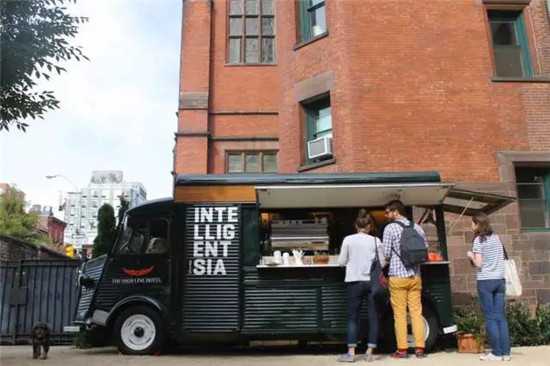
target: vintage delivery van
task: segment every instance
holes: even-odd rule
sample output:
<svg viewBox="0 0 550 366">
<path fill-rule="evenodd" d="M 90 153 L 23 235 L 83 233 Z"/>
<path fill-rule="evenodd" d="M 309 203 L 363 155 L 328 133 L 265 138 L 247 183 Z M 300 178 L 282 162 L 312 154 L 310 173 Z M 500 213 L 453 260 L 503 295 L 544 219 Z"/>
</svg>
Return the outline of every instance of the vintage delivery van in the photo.
<svg viewBox="0 0 550 366">
<path fill-rule="evenodd" d="M 203 342 L 243 343 L 256 340 L 344 341 L 346 330 L 346 303 L 343 268 L 337 265 L 336 260 L 343 237 L 354 232 L 353 223 L 359 207 L 371 210 L 377 222 L 380 235 L 384 226 L 383 205 L 393 199 L 400 198 L 409 209 L 410 217 L 423 226 L 430 244 L 430 261 L 422 266 L 423 292 L 423 314 L 426 325 L 427 346 L 432 347 L 440 335 L 456 332 L 451 311 L 451 295 L 444 211 L 467 216 L 479 211 L 490 213 L 509 203 L 511 198 L 456 189 L 451 183 L 442 183 L 438 174 L 433 172 L 414 173 L 247 175 L 180 175 L 175 178 L 174 198 L 147 202 L 128 211 L 115 244 L 109 254 L 91 260 L 83 265 L 79 279 L 81 294 L 75 321 L 80 325 L 106 327 L 121 351 L 128 354 L 151 354 L 168 341 L 191 345 Z M 394 341 L 392 312 L 387 297 L 380 299 L 382 322 L 381 342 L 390 345 Z"/>
</svg>

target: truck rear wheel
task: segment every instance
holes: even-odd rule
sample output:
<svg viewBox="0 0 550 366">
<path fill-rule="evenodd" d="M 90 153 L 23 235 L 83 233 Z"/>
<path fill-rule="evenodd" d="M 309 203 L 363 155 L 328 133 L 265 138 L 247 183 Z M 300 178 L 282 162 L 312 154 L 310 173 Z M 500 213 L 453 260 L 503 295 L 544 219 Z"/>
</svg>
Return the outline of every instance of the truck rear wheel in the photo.
<svg viewBox="0 0 550 366">
<path fill-rule="evenodd" d="M 161 318 L 158 312 L 147 306 L 133 306 L 124 310 L 117 318 L 114 327 L 117 344 L 119 351 L 124 354 L 135 355 L 141 355 L 152 354 L 160 350 L 164 339 Z"/>
<path fill-rule="evenodd" d="M 435 345 L 439 336 L 439 324 L 437 316 L 433 310 L 427 306 L 423 306 L 422 317 L 425 327 L 425 346 L 427 351 L 431 350 Z M 384 317 L 381 326 L 382 349 L 385 351 L 392 352 L 396 350 L 396 344 L 393 313 L 391 313 Z M 415 343 L 409 316 L 408 315 L 407 336 L 408 344 L 409 348 L 414 348 Z"/>
</svg>

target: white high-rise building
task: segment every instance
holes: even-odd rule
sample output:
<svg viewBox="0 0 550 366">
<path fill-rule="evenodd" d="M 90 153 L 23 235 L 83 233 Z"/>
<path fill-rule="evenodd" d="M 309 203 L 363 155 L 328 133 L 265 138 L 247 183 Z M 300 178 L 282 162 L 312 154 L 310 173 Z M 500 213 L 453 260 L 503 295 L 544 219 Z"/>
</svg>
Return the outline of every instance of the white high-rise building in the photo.
<svg viewBox="0 0 550 366">
<path fill-rule="evenodd" d="M 93 171 L 91 180 L 89 184 L 86 188 L 82 188 L 79 192 L 68 192 L 65 196 L 65 221 L 67 225 L 65 232 L 65 243 L 74 245 L 76 249 L 81 250 L 83 247 L 87 249 L 92 245 L 94 240 L 97 235 L 98 211 L 101 206 L 106 203 L 110 204 L 114 209 L 116 218 L 120 207 L 120 197 L 123 196 L 129 203 L 129 209 L 146 200 L 146 191 L 143 185 L 137 182 L 123 182 L 123 171 Z"/>
</svg>

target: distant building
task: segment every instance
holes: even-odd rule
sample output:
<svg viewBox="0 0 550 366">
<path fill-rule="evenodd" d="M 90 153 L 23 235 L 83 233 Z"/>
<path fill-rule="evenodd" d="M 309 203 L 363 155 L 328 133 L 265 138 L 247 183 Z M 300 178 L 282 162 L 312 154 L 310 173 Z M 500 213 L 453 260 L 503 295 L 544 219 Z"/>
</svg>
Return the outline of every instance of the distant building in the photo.
<svg viewBox="0 0 550 366">
<path fill-rule="evenodd" d="M 67 223 L 57 218 L 53 214 L 53 208 L 50 206 L 32 205 L 30 212 L 36 212 L 39 216 L 39 220 L 37 226 L 38 230 L 43 233 L 47 235 L 51 239 L 52 243 L 58 246 L 64 244 L 64 234 Z"/>
<path fill-rule="evenodd" d="M 11 188 L 17 188 L 13 185 L 11 185 L 7 183 L 0 182 L 0 195 L 4 194 L 6 192 Z M 26 200 L 25 199 L 25 195 L 23 191 L 17 190 L 17 193 L 22 201 Z"/>
<path fill-rule="evenodd" d="M 143 185 L 137 182 L 124 182 L 122 171 L 93 171 L 89 185 L 78 192 L 68 192 L 65 197 L 64 209 L 67 228 L 65 231 L 65 243 L 74 245 L 77 250 L 84 250 L 89 251 L 97 234 L 97 221 L 98 211 L 101 206 L 106 203 L 110 204 L 114 208 L 116 216 L 120 207 L 120 197 L 123 196 L 129 203 L 130 208 L 146 200 L 146 191 Z"/>
</svg>

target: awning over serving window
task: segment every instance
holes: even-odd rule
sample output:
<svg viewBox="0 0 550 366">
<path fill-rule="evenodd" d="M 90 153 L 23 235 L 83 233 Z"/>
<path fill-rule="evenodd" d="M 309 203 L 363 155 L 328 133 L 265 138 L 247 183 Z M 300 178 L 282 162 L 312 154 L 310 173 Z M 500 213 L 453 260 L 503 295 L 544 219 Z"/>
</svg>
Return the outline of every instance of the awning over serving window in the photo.
<svg viewBox="0 0 550 366">
<path fill-rule="evenodd" d="M 490 214 L 502 208 L 515 201 L 515 198 L 507 196 L 496 194 L 482 192 L 478 192 L 455 188 L 451 188 L 443 201 L 443 209 L 448 212 L 465 215 L 466 216 L 472 216 L 479 212 Z"/>
<path fill-rule="evenodd" d="M 261 208 L 320 208 L 343 207 L 369 207 L 382 206 L 393 199 L 400 199 L 405 205 L 426 206 L 438 205 L 442 203 L 452 185 L 445 183 L 420 183 L 418 184 L 360 184 L 338 185 L 291 185 L 256 186 L 257 201 Z"/>
</svg>

